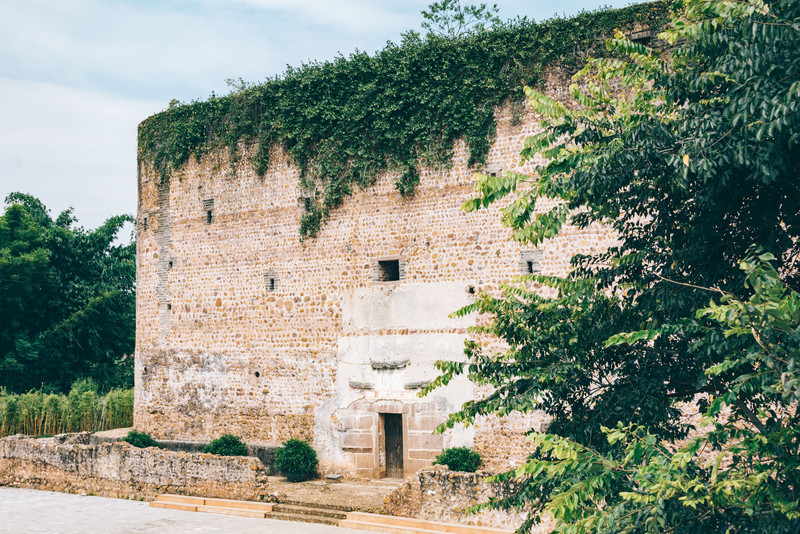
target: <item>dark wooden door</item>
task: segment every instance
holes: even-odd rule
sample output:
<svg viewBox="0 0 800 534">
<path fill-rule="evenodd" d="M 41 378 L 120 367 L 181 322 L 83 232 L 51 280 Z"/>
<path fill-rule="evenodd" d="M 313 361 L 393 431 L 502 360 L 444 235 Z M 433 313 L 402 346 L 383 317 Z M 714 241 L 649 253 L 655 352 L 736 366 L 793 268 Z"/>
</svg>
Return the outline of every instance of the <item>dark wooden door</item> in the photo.
<svg viewBox="0 0 800 534">
<path fill-rule="evenodd" d="M 403 478 L 403 445 L 402 414 L 384 414 L 384 426 L 386 461 L 386 476 L 390 478 Z"/>
</svg>

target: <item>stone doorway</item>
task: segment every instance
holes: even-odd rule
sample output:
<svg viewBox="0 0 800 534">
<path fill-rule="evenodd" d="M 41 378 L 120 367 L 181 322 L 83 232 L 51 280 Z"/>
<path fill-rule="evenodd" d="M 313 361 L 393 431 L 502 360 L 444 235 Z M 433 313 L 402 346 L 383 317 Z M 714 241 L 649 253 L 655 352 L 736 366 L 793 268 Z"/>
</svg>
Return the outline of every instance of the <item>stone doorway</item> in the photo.
<svg viewBox="0 0 800 534">
<path fill-rule="evenodd" d="M 404 478 L 404 467 L 402 414 L 382 413 L 384 433 L 384 446 L 386 462 L 386 478 Z"/>
</svg>

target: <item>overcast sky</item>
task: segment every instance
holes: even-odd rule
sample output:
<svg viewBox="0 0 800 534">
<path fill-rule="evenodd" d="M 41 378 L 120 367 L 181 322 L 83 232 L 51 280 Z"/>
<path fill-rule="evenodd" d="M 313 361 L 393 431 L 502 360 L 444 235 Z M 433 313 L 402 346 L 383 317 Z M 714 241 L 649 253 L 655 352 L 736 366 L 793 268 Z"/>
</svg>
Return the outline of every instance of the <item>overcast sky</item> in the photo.
<svg viewBox="0 0 800 534">
<path fill-rule="evenodd" d="M 402 31 L 420 28 L 421 14 L 431 0 L 140 0 L 0 0 L 0 200 L 13 190 L 37 195 L 55 214 L 72 206 L 80 224 L 90 229 L 102 223 L 109 216 L 136 211 L 136 127 L 143 119 L 166 108 L 171 98 L 185 102 L 229 93 L 225 79 L 240 78 L 253 83 L 284 72 L 286 66 L 313 60 L 323 61 L 358 50 L 374 53 L 390 41 L 399 42 Z M 629 5 L 631 0 L 559 0 L 499 0 L 498 4 L 503 20 L 524 15 L 539 21 L 557 14 L 571 14 L 605 5 L 616 7 Z"/>
</svg>

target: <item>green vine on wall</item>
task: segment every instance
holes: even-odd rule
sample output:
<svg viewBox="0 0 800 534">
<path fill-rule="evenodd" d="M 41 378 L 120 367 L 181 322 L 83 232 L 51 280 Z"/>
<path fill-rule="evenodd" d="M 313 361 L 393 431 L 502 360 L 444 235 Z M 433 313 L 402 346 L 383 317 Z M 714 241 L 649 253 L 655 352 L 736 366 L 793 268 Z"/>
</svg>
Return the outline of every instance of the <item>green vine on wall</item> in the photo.
<svg viewBox="0 0 800 534">
<path fill-rule="evenodd" d="M 635 25 L 660 29 L 666 20 L 669 8 L 663 1 L 632 6 L 624 9 L 583 13 L 571 18 L 555 18 L 537 24 L 522 17 L 486 30 L 455 37 L 406 33 L 401 45 L 391 43 L 373 56 L 360 52 L 328 62 L 291 67 L 281 76 L 223 97 L 176 105 L 144 121 L 139 128 L 139 158 L 152 164 L 164 182 L 192 156 L 199 160 L 206 152 L 227 147 L 235 167 L 239 142 L 251 147 L 253 164 L 261 176 L 267 171 L 271 147 L 280 145 L 300 172 L 302 186 L 316 192 L 315 199 L 306 201 L 306 211 L 300 227 L 301 238 L 315 236 L 330 213 L 357 187 L 369 187 L 381 172 L 397 172 L 396 189 L 404 196 L 413 195 L 421 167 L 446 168 L 451 164 L 454 141 L 463 137 L 469 149 L 469 166 L 484 164 L 496 132 L 494 111 L 505 102 L 519 103 L 522 99 L 522 85 L 541 86 L 546 68 L 556 66 L 571 72 L 582 66 L 588 56 L 604 54 L 604 40 L 616 28 L 630 31 Z"/>
</svg>

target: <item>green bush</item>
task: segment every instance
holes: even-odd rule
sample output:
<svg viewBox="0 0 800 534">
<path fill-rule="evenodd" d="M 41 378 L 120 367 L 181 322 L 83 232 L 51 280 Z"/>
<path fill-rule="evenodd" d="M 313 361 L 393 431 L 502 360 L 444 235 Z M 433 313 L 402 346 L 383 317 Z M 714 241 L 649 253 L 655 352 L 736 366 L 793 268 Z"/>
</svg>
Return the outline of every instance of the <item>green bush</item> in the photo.
<svg viewBox="0 0 800 534">
<path fill-rule="evenodd" d="M 204 453 L 208 453 L 225 456 L 247 456 L 248 454 L 247 448 L 244 442 L 237 436 L 229 434 L 225 434 L 218 438 L 211 441 L 203 450 Z"/>
<path fill-rule="evenodd" d="M 306 479 L 310 475 L 315 473 L 318 464 L 317 455 L 314 449 L 305 441 L 293 438 L 286 441 L 276 450 L 274 466 L 281 472 L 292 482 L 298 482 Z"/>
<path fill-rule="evenodd" d="M 155 447 L 161 447 L 152 437 L 149 433 L 143 432 L 139 432 L 132 428 L 124 439 L 122 440 L 138 448 Z"/>
<path fill-rule="evenodd" d="M 482 464 L 482 459 L 478 453 L 467 447 L 455 447 L 445 449 L 436 457 L 433 464 L 444 465 L 453 471 L 476 472 Z"/>
</svg>

